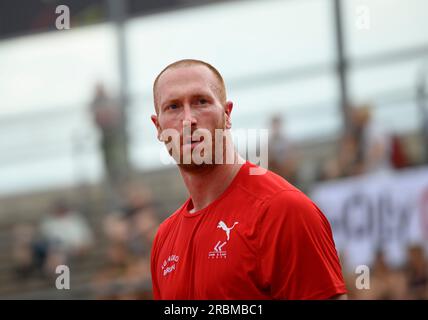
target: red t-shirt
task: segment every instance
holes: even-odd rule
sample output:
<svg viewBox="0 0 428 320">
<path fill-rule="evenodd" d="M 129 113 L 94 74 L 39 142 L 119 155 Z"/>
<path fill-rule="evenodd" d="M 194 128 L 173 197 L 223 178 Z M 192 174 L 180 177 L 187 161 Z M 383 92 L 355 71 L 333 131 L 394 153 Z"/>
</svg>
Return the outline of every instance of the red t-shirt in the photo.
<svg viewBox="0 0 428 320">
<path fill-rule="evenodd" d="M 173 214 L 161 224 L 153 244 L 151 260 L 153 291 L 154 299 L 326 299 L 336 295 L 346 293 L 344 282 L 330 226 L 324 215 L 313 202 L 300 191 L 279 176 L 269 171 L 262 175 L 249 175 L 250 167 L 257 168 L 253 163 L 246 162 L 224 193 L 207 207 L 194 213 L 189 213 L 192 207 L 190 198 Z"/>
</svg>

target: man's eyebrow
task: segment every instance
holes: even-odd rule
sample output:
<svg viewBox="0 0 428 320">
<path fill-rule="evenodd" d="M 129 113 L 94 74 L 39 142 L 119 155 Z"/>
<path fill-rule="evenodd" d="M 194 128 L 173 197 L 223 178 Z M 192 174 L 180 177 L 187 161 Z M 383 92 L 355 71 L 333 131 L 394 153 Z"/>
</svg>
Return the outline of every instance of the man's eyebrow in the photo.
<svg viewBox="0 0 428 320">
<path fill-rule="evenodd" d="M 217 96 L 217 92 L 215 92 L 215 90 L 219 90 L 217 86 L 213 85 L 209 85 L 211 90 L 206 89 L 198 88 L 195 93 L 191 94 L 190 98 L 192 99 L 200 97 L 208 98 L 213 99 Z M 182 97 L 176 97 L 166 98 L 162 103 L 160 100 L 160 96 L 158 99 L 160 108 L 164 108 L 165 104 L 172 103 L 176 103 L 180 101 Z"/>
<path fill-rule="evenodd" d="M 202 97 L 206 98 L 210 98 L 212 96 L 207 92 L 202 92 L 204 93 L 200 93 L 194 94 L 193 93 L 192 98 L 198 98 Z"/>
<path fill-rule="evenodd" d="M 176 98 L 170 98 L 168 99 L 167 99 L 159 105 L 162 107 L 166 105 L 167 104 L 177 103 L 180 100 Z"/>
</svg>

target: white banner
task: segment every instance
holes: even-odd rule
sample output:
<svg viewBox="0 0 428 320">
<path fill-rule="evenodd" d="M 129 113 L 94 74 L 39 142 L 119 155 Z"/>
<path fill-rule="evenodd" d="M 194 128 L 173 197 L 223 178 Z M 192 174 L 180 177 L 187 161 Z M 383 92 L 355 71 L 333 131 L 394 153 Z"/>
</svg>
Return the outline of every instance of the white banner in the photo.
<svg viewBox="0 0 428 320">
<path fill-rule="evenodd" d="M 354 270 L 359 265 L 370 265 L 378 249 L 382 249 L 388 263 L 393 266 L 401 266 L 406 260 L 406 251 L 409 244 L 421 244 L 427 249 L 428 237 L 428 167 L 421 167 L 389 172 L 385 172 L 343 179 L 319 184 L 314 187 L 311 193 L 311 197 L 327 217 L 332 227 L 336 246 L 343 259 L 344 267 L 349 270 Z"/>
</svg>

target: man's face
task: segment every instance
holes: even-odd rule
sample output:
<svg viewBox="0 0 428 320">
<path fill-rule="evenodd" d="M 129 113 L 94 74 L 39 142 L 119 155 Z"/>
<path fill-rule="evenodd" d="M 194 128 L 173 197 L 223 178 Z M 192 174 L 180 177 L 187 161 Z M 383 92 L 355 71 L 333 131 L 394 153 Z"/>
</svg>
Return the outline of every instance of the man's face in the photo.
<svg viewBox="0 0 428 320">
<path fill-rule="evenodd" d="M 163 140 L 162 133 L 166 130 L 179 133 L 179 145 L 173 145 L 172 150 L 168 148 L 170 153 L 179 151 L 180 159 L 175 159 L 183 168 L 183 153 L 190 153 L 201 143 L 203 139 L 192 137 L 192 134 L 198 129 L 205 130 L 211 134 L 211 141 L 212 149 L 210 153 L 213 154 L 215 143 L 215 129 L 228 129 L 231 127 L 230 120 L 230 114 L 233 106 L 232 102 L 221 102 L 219 91 L 221 87 L 219 81 L 211 70 L 205 66 L 199 65 L 194 65 L 190 66 L 182 66 L 166 70 L 159 78 L 155 90 L 155 103 L 157 111 L 157 115 L 152 115 L 152 120 L 158 131 L 158 139 Z M 196 165 L 192 156 L 191 164 L 185 166 L 193 169 Z M 171 141 L 164 141 L 166 144 Z"/>
</svg>

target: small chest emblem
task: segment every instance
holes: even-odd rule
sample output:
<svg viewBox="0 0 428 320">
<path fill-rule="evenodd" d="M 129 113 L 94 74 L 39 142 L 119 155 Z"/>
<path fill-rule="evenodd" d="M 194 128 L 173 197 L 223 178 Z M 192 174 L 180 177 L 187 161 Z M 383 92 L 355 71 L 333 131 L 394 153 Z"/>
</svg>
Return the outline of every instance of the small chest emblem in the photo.
<svg viewBox="0 0 428 320">
<path fill-rule="evenodd" d="M 179 258 L 178 256 L 173 254 L 174 255 L 171 255 L 166 259 L 162 262 L 161 269 L 163 273 L 163 276 L 166 276 L 173 271 L 176 270 L 176 267 L 179 260 Z"/>
<path fill-rule="evenodd" d="M 223 248 L 227 243 L 230 239 L 231 231 L 239 222 L 234 222 L 232 226 L 228 227 L 226 223 L 223 221 L 219 221 L 217 227 L 221 229 L 225 232 L 226 236 L 226 240 L 218 240 L 214 247 L 213 251 L 208 252 L 208 257 L 211 258 L 226 258 L 227 256 L 227 252 L 223 250 Z"/>
</svg>

